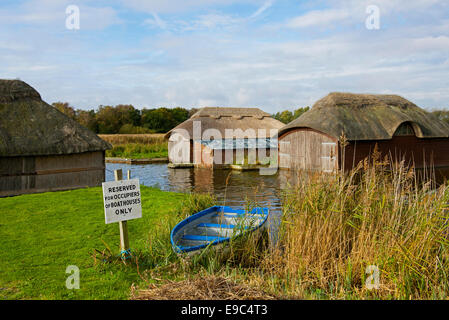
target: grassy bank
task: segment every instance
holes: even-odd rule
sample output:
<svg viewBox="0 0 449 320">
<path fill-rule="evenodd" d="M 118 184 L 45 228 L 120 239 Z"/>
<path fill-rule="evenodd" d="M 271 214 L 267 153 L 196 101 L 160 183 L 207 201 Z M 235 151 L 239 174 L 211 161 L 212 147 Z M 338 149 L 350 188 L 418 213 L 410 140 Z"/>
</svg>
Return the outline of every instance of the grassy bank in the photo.
<svg viewBox="0 0 449 320">
<path fill-rule="evenodd" d="M 72 191 L 37 194 L 0 199 L 0 238 L 2 242 L 2 249 L 0 253 L 0 299 L 125 299 L 129 297 L 131 284 L 141 282 L 139 267 L 144 270 L 164 266 L 177 260 L 171 249 L 169 242 L 169 234 L 171 227 L 183 217 L 210 205 L 211 201 L 209 196 L 194 196 L 165 192 L 141 186 L 142 197 L 143 219 L 129 221 L 130 245 L 138 261 L 125 265 L 115 258 L 119 251 L 119 231 L 118 224 L 105 225 L 101 188 L 91 188 Z M 68 265 L 77 265 L 80 270 L 80 290 L 66 290 L 65 281 L 68 276 L 65 272 Z M 111 249 L 112 255 L 108 252 L 107 247 Z M 100 254 L 96 249 L 105 254 Z"/>
<path fill-rule="evenodd" d="M 133 159 L 147 159 L 167 157 L 168 155 L 168 146 L 163 134 L 116 134 L 112 135 L 98 135 L 104 140 L 112 144 L 113 148 L 106 151 L 106 157 L 132 158 Z"/>
<path fill-rule="evenodd" d="M 275 248 L 268 246 L 265 238 L 248 237 L 232 242 L 230 252 L 226 255 L 209 250 L 189 260 L 184 260 L 173 254 L 169 239 L 170 229 L 184 217 L 214 204 L 214 199 L 207 195 L 193 195 L 170 193 L 142 186 L 143 218 L 129 222 L 130 235 L 134 258 L 125 265 L 117 258 L 119 241 L 118 224 L 105 225 L 104 221 L 100 188 L 83 189 L 74 191 L 40 194 L 0 199 L 0 236 L 2 243 L 0 254 L 0 298 L 87 299 L 123 299 L 131 297 L 136 299 L 243 298 L 370 299 L 449 299 L 449 215 L 448 210 L 449 188 L 447 184 L 434 189 L 431 184 L 417 181 L 412 171 L 379 163 L 365 164 L 364 170 L 357 170 L 347 175 L 335 175 L 298 173 L 301 184 L 285 190 L 283 202 L 284 212 Z M 68 291 L 65 286 L 67 265 L 78 265 L 81 273 L 81 289 Z M 378 287 L 373 289 L 368 286 L 377 282 L 367 282 L 373 273 L 373 266 L 379 271 Z"/>
</svg>

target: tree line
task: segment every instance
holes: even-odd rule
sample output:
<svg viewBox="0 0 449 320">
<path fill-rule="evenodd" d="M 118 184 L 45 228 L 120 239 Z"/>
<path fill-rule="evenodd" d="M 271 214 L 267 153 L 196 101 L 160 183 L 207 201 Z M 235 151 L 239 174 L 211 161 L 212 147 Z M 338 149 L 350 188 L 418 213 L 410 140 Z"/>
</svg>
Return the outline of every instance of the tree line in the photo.
<svg viewBox="0 0 449 320">
<path fill-rule="evenodd" d="M 306 106 L 308 107 L 299 108 L 293 111 L 294 112 L 287 110 L 280 112 L 278 112 L 273 115 L 273 119 L 274 118 L 286 124 L 294 120 L 310 109 L 310 107 Z"/>
<path fill-rule="evenodd" d="M 126 105 L 106 106 L 100 105 L 97 110 L 86 110 L 76 109 L 66 102 L 56 102 L 51 105 L 72 119 L 96 133 L 101 134 L 128 134 L 151 133 L 165 133 L 191 117 L 198 109 L 194 108 L 190 109 L 186 109 L 181 107 L 171 108 L 163 108 L 145 109 L 140 110 L 135 108 L 131 105 Z M 293 111 L 287 110 L 273 114 L 272 117 L 286 124 L 297 118 L 310 109 L 310 107 L 301 107 Z M 430 112 L 442 120 L 449 124 L 449 110 L 435 110 Z"/>
<path fill-rule="evenodd" d="M 97 110 L 86 110 L 76 109 L 65 102 L 54 102 L 52 106 L 87 128 L 96 133 L 101 134 L 128 134 L 151 133 L 165 133 L 186 120 L 198 110 L 196 109 L 187 109 L 179 107 L 173 108 L 167 108 L 145 109 L 140 110 L 135 108 L 131 105 L 99 106 Z"/>
</svg>

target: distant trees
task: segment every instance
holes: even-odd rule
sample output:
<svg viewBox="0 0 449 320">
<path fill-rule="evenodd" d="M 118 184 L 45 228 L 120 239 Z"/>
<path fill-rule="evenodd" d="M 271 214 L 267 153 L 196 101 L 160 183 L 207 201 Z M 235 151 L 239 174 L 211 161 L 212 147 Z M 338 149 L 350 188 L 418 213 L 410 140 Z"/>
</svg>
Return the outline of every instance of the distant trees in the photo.
<svg viewBox="0 0 449 320">
<path fill-rule="evenodd" d="M 143 127 L 148 129 L 152 129 L 156 132 L 162 133 L 168 131 L 174 127 L 179 123 L 175 119 L 173 109 L 163 108 L 159 108 L 157 109 L 142 109 L 142 115 L 141 122 Z"/>
<path fill-rule="evenodd" d="M 272 116 L 274 118 L 286 124 L 292 121 L 302 115 L 302 114 L 310 109 L 309 107 L 301 107 L 292 112 L 288 110 L 282 111 L 283 112 L 278 112 Z"/>
<path fill-rule="evenodd" d="M 124 124 L 120 129 L 118 133 L 121 134 L 137 134 L 154 133 L 154 131 L 140 126 L 135 126 L 131 124 Z"/>
<path fill-rule="evenodd" d="M 189 111 L 186 109 L 178 107 L 171 109 L 167 108 L 149 109 L 142 109 L 141 124 L 144 128 L 146 128 L 158 133 L 163 133 L 167 132 L 179 124 L 183 122 L 189 118 Z"/>
<path fill-rule="evenodd" d="M 187 109 L 179 107 L 173 108 L 136 109 L 131 105 L 126 105 L 122 104 L 114 106 L 106 106 L 100 105 L 97 110 L 86 110 L 76 109 L 66 102 L 56 102 L 52 104 L 58 110 L 87 128 L 96 133 L 105 134 L 114 134 L 118 133 L 125 134 L 156 133 L 163 133 L 167 132 L 179 124 L 190 118 L 198 109 L 195 108 Z M 297 118 L 310 109 L 309 107 L 302 107 L 292 111 L 286 110 L 273 114 L 272 117 L 286 124 Z M 449 110 L 435 110 L 430 111 L 440 119 L 449 124 Z"/>
<path fill-rule="evenodd" d="M 98 132 L 100 133 L 109 134 L 118 133 L 120 129 L 123 124 L 120 118 L 121 118 L 120 112 L 115 108 L 111 106 L 100 106 L 96 114 L 96 118 L 98 126 Z"/>
<path fill-rule="evenodd" d="M 180 107 L 170 108 L 145 109 L 140 110 L 131 105 L 104 106 L 100 105 L 97 110 L 87 110 L 75 109 L 66 102 L 56 102 L 51 105 L 72 119 L 96 133 L 105 134 L 114 134 L 118 133 L 125 134 L 156 133 L 165 133 L 186 120 L 190 117 L 191 111 Z"/>
<path fill-rule="evenodd" d="M 98 123 L 96 118 L 96 114 L 94 110 L 88 110 L 90 111 L 82 110 L 77 110 L 76 112 L 77 116 L 76 117 L 76 121 L 77 121 L 82 125 L 94 132 L 99 132 L 98 127 Z"/>
</svg>

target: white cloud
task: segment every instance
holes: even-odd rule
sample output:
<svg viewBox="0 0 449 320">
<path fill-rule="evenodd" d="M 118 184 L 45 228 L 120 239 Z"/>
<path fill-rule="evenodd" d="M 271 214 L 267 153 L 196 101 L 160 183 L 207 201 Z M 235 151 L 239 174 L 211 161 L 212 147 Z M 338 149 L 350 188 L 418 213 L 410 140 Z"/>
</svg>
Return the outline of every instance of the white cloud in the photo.
<svg viewBox="0 0 449 320">
<path fill-rule="evenodd" d="M 65 21 L 67 17 L 66 10 L 67 6 L 74 3 L 70 0 L 62 0 L 58 1 L 46 0 L 42 1 L 34 0 L 29 0 L 19 5 L 18 9 L 14 10 L 8 9 L 0 9 L 0 26 L 7 27 L 5 26 L 21 24 L 24 26 L 32 26 L 56 30 L 65 28 Z M 119 19 L 116 11 L 111 7 L 100 7 L 88 5 L 89 1 L 84 1 L 88 4 L 79 3 L 80 13 L 81 29 L 88 30 L 101 30 L 115 24 L 124 22 Z"/>
<path fill-rule="evenodd" d="M 410 47 L 414 49 L 414 53 L 416 49 L 417 50 L 424 52 L 431 52 L 437 50 L 446 50 L 447 53 L 449 53 L 449 37 L 447 36 L 439 36 L 437 37 L 429 37 L 413 39 L 411 43 L 410 42 Z"/>
<path fill-rule="evenodd" d="M 146 7 L 138 10 L 148 14 L 147 24 L 156 27 L 151 30 L 143 29 L 142 34 L 125 34 L 127 41 L 131 35 L 135 45 L 122 44 L 123 34 L 94 37 L 82 37 L 83 33 L 58 32 L 64 27 L 65 6 L 69 1 L 46 1 L 42 2 L 47 9 L 32 10 L 32 6 L 21 6 L 19 10 L 0 9 L 0 58 L 2 62 L 2 77 L 15 78 L 19 77 L 34 86 L 49 103 L 58 100 L 68 101 L 77 107 L 90 108 L 103 104 L 131 103 L 138 107 L 173 106 L 195 107 L 208 105 L 229 106 L 258 106 L 269 112 L 311 104 L 331 91 L 386 93 L 400 94 L 424 107 L 443 107 L 449 105 L 449 22 L 441 9 L 444 2 L 431 1 L 435 7 L 423 1 L 410 0 L 410 11 L 406 11 L 408 1 L 326 1 L 330 8 L 310 11 L 288 21 L 287 16 L 299 15 L 294 6 L 288 14 L 267 15 L 267 10 L 277 5 L 270 1 L 245 1 L 254 6 L 253 10 L 245 13 L 222 9 L 226 4 L 224 0 L 200 1 L 130 1 Z M 128 23 L 119 19 L 116 7 L 92 8 L 94 1 L 81 2 L 82 27 L 101 28 L 116 23 Z M 381 8 L 381 30 L 372 33 L 364 28 L 365 11 L 364 4 L 378 4 Z M 277 24 L 277 29 L 267 30 L 266 24 Z M 346 28 L 331 28 L 344 22 Z M 257 23 L 251 23 L 257 17 L 265 17 Z M 326 32 L 312 33 L 314 27 Z M 196 9 L 184 15 L 178 12 Z M 13 21 L 19 21 L 18 26 L 12 26 Z M 403 23 L 398 23 L 398 18 L 403 18 Z M 178 8 L 166 8 L 178 4 Z M 142 28 L 142 20 L 136 24 Z"/>
<path fill-rule="evenodd" d="M 265 1 L 263 0 L 169 0 L 121 0 L 122 4 L 127 7 L 129 7 L 137 11 L 151 13 L 155 12 L 160 13 L 178 13 L 183 12 L 190 11 L 201 8 L 208 8 L 218 6 L 225 6 L 237 3 L 240 4 L 248 4 L 259 5 Z"/>
<path fill-rule="evenodd" d="M 306 14 L 296 17 L 292 19 L 287 22 L 286 26 L 290 28 L 302 28 L 318 26 L 326 26 L 332 23 L 346 19 L 351 15 L 348 11 L 339 9 L 330 9 L 328 10 L 316 10 L 308 12 Z"/>
<path fill-rule="evenodd" d="M 196 15 L 195 17 L 188 20 L 174 20 L 169 23 L 161 20 L 157 14 L 153 13 L 152 12 L 153 18 L 145 19 L 144 24 L 158 27 L 162 29 L 168 29 L 171 31 L 196 31 L 206 29 L 233 27 L 242 24 L 246 23 L 257 18 L 269 9 L 273 4 L 275 0 L 267 0 L 254 13 L 247 17 L 243 17 L 229 14 L 225 14 L 215 11 Z"/>
<path fill-rule="evenodd" d="M 274 2 L 274 0 L 268 0 L 256 11 L 248 18 L 251 19 L 255 18 L 259 16 L 272 6 Z"/>
<path fill-rule="evenodd" d="M 204 28 L 208 28 L 208 29 L 233 25 L 242 21 L 229 15 L 218 14 L 216 13 L 211 13 L 209 14 L 201 15 L 196 18 L 189 26 L 184 29 L 187 30 L 192 30 Z"/>
<path fill-rule="evenodd" d="M 167 23 L 160 18 L 157 13 L 152 13 L 153 18 L 146 19 L 144 22 L 144 24 L 154 26 L 160 27 L 158 28 L 162 29 L 166 29 L 167 27 Z"/>
</svg>

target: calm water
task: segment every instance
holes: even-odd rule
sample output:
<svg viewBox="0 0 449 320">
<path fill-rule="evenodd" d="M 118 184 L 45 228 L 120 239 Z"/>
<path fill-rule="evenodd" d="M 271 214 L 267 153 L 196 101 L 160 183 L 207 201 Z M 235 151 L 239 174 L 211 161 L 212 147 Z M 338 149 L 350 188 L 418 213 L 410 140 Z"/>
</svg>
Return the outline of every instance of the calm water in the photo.
<svg viewBox="0 0 449 320">
<path fill-rule="evenodd" d="M 139 178 L 142 185 L 157 187 L 162 190 L 180 192 L 209 192 L 215 194 L 220 204 L 223 204 L 235 207 L 240 207 L 245 205 L 247 199 L 254 201 L 259 206 L 269 207 L 271 212 L 281 213 L 281 196 L 282 190 L 289 184 L 293 184 L 293 178 L 290 172 L 286 171 L 279 171 L 274 175 L 267 176 L 259 175 L 258 171 L 248 171 L 244 172 L 225 170 L 193 169 L 169 169 L 166 164 L 131 165 L 106 163 L 106 180 L 110 181 L 114 180 L 113 170 L 122 168 L 125 176 L 127 170 L 131 170 L 132 178 Z M 228 178 L 228 183 L 226 188 L 226 181 Z"/>
<path fill-rule="evenodd" d="M 139 178 L 141 184 L 148 186 L 153 186 L 165 191 L 184 192 L 208 192 L 214 194 L 218 201 L 217 205 L 225 205 L 233 207 L 244 207 L 248 199 L 256 203 L 258 206 L 270 208 L 270 214 L 267 223 L 270 230 L 270 238 L 273 244 L 277 242 L 277 232 L 282 212 L 281 203 L 282 190 L 289 185 L 294 185 L 296 180 L 294 175 L 290 172 L 285 170 L 279 171 L 274 175 L 259 175 L 259 170 L 242 172 L 227 170 L 192 169 L 169 169 L 166 164 L 129 165 L 125 164 L 106 163 L 106 181 L 114 181 L 114 176 L 113 171 L 117 169 L 122 169 L 125 177 L 127 170 L 131 170 L 131 174 L 132 178 Z M 226 188 L 226 180 L 228 181 Z"/>
</svg>

